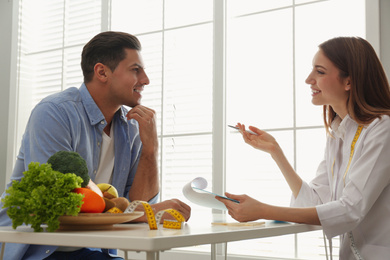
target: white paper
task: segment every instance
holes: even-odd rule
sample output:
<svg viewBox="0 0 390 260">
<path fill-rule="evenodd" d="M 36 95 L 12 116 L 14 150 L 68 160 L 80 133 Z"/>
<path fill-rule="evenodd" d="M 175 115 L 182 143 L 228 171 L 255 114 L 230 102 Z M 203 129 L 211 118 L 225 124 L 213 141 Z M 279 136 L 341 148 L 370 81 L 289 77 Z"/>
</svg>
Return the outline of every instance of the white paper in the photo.
<svg viewBox="0 0 390 260">
<path fill-rule="evenodd" d="M 201 189 L 205 189 L 207 186 L 207 180 L 201 177 L 197 177 L 183 187 L 183 193 L 186 198 L 191 202 L 205 207 L 222 210 L 227 210 L 226 206 L 221 202 L 216 199 L 215 198 L 216 194 L 201 192 L 203 191 L 197 191 L 196 188 Z"/>
</svg>

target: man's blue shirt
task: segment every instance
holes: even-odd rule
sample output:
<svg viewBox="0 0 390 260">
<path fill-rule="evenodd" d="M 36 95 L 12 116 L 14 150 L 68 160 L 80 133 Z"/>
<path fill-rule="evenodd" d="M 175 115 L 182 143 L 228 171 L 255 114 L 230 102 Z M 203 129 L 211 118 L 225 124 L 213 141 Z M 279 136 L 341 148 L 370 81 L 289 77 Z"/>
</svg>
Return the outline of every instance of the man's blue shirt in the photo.
<svg viewBox="0 0 390 260">
<path fill-rule="evenodd" d="M 80 154 L 86 161 L 90 177 L 94 181 L 97 171 L 99 161 L 103 130 L 107 124 L 103 115 L 91 96 L 86 86 L 82 84 L 80 88 L 70 88 L 45 98 L 33 109 L 25 131 L 12 175 L 11 180 L 20 180 L 23 176 L 23 172 L 27 170 L 30 162 L 46 163 L 49 157 L 59 150 L 74 151 Z M 115 160 L 112 178 L 112 184 L 118 191 L 119 195 L 127 198 L 134 179 L 141 153 L 142 145 L 139 134 L 139 127 L 136 120 L 127 120 L 126 115 L 128 111 L 122 106 L 116 113 L 112 121 L 114 125 L 114 146 Z M 10 257 L 4 259 L 19 259 L 24 255 L 19 253 L 28 251 L 25 255 L 30 255 L 31 259 L 42 259 L 47 256 L 37 254 L 32 256 L 28 250 L 27 245 L 7 244 L 6 248 Z M 0 210 L 0 226 L 13 225 L 8 217 L 4 208 Z M 53 251 L 53 247 L 43 246 L 35 246 L 33 251 L 47 254 Z M 156 203 L 158 195 L 149 202 Z M 11 181 L 7 186 L 11 186 Z"/>
</svg>

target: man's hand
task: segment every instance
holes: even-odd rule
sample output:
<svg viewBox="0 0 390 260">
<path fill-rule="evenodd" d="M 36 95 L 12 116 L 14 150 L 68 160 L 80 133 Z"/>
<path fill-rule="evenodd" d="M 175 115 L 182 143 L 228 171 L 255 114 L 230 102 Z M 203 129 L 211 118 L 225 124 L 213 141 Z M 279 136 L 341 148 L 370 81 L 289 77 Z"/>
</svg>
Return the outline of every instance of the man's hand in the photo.
<svg viewBox="0 0 390 260">
<path fill-rule="evenodd" d="M 158 165 L 158 142 L 156 124 L 156 115 L 154 110 L 141 105 L 137 105 L 128 112 L 127 117 L 129 119 L 136 119 L 139 125 L 139 133 L 142 144 L 142 151 L 132 187 L 129 192 L 129 201 L 138 200 L 148 201 L 152 198 L 159 192 Z"/>
<path fill-rule="evenodd" d="M 128 112 L 127 116 L 128 120 L 134 119 L 138 122 L 139 126 L 140 137 L 143 144 L 143 151 L 149 154 L 157 153 L 158 151 L 157 126 L 156 128 L 156 114 L 154 110 L 147 107 L 141 105 L 137 105 Z"/>
<path fill-rule="evenodd" d="M 151 205 L 155 212 L 156 213 L 162 210 L 169 209 L 171 208 L 176 210 L 180 213 L 181 213 L 185 220 L 188 221 L 189 217 L 190 219 L 191 211 L 191 207 L 186 204 L 183 202 L 177 199 L 170 199 L 172 200 L 167 200 L 162 202 Z M 164 216 L 162 219 L 172 219 L 174 218 L 170 216 L 168 217 L 169 214 L 165 214 L 168 216 Z"/>
<path fill-rule="evenodd" d="M 154 214 L 162 210 L 169 209 L 174 209 L 181 213 L 185 220 L 188 221 L 188 218 L 189 220 L 191 214 L 191 210 L 190 206 L 189 206 L 183 202 L 177 199 L 170 199 L 172 200 L 168 200 L 158 203 L 149 205 L 153 208 Z M 147 219 L 145 215 L 135 220 L 135 222 L 147 222 Z M 162 223 L 164 219 L 175 219 L 167 213 L 164 213 L 166 214 L 162 217 L 161 222 Z M 136 211 L 142 211 L 144 210 L 142 205 L 138 205 L 140 206 L 137 206 Z"/>
</svg>

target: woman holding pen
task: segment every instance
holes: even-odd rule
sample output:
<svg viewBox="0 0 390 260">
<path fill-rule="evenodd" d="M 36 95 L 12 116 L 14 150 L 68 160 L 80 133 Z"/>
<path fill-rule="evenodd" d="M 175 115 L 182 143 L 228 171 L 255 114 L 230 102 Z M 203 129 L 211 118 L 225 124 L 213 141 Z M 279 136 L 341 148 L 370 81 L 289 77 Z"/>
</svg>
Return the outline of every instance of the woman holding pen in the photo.
<svg viewBox="0 0 390 260">
<path fill-rule="evenodd" d="M 390 110 L 390 91 L 389 84 L 382 66 L 372 46 L 365 39 L 354 37 L 338 37 L 322 43 L 313 60 L 313 68 L 306 80 L 312 90 L 312 104 L 323 106 L 325 127 L 328 135 L 324 157 L 318 168 L 316 175 L 310 183 L 303 181 L 291 166 L 277 142 L 271 135 L 253 126 L 249 127 L 256 135 L 246 132 L 243 124 L 237 124 L 245 142 L 257 149 L 269 153 L 279 167 L 291 190 L 293 197 L 291 207 L 281 207 L 265 204 L 246 195 L 235 195 L 226 193 L 227 197 L 240 201 L 240 204 L 219 198 L 226 206 L 230 215 L 239 222 L 266 219 L 320 225 L 329 239 L 340 235 L 340 259 L 387 259 L 390 255 Z"/>
</svg>

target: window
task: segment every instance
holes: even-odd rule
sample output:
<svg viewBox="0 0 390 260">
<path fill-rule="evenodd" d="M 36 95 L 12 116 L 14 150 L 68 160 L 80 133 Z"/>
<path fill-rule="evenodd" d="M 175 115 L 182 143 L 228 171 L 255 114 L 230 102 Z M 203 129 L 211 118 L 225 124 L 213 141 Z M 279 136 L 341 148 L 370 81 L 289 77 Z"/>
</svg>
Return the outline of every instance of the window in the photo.
<svg viewBox="0 0 390 260">
<path fill-rule="evenodd" d="M 365 0 L 195 0 L 146 0 L 142 1 L 124 0 L 76 0 L 33 1 L 20 0 L 19 83 L 17 119 L 18 146 L 31 110 L 39 100 L 48 95 L 72 87 L 79 87 L 83 81 L 80 66 L 80 54 L 85 43 L 99 32 L 108 29 L 132 33 L 140 39 L 143 47 L 142 53 L 151 84 L 145 87 L 143 104 L 156 110 L 158 114 L 158 132 L 160 143 L 160 159 L 161 199 L 178 198 L 186 201 L 181 192 L 182 187 L 194 178 L 200 176 L 207 179 L 211 188 L 218 192 L 226 190 L 232 193 L 245 193 L 264 202 L 279 205 L 289 205 L 290 192 L 277 167 L 269 156 L 246 145 L 238 133 L 226 128 L 226 124 L 233 124 L 240 122 L 267 130 L 278 140 L 290 162 L 305 180 L 310 181 L 322 156 L 325 142 L 321 108 L 312 106 L 309 87 L 303 82 L 311 68 L 311 61 L 319 43 L 335 36 L 352 35 L 365 37 Z M 323 239 L 321 231 L 312 233 L 232 243 L 228 245 L 228 255 L 255 256 L 309 259 L 324 259 Z M 193 214 L 200 216 L 209 210 L 192 204 Z M 209 246 L 184 249 L 195 251 L 210 251 Z"/>
<path fill-rule="evenodd" d="M 19 71 L 19 76 L 17 126 L 17 152 L 19 148 L 23 132 L 32 108 L 43 98 L 48 95 L 65 89 L 69 87 L 80 87 L 82 80 L 82 72 L 80 66 L 81 51 L 84 44 L 96 34 L 101 31 L 101 5 L 100 1 L 91 0 L 73 1 L 58 0 L 52 1 L 39 0 L 35 1 L 29 1 L 21 0 L 20 4 Z"/>
<path fill-rule="evenodd" d="M 248 6 L 237 0 L 227 0 L 228 21 L 227 34 L 227 121 L 231 124 L 239 122 L 265 129 L 277 139 L 290 162 L 304 180 L 309 181 L 314 177 L 318 165 L 323 156 L 325 145 L 325 134 L 322 117 L 322 107 L 316 107 L 311 104 L 311 91 L 305 80 L 311 70 L 312 60 L 319 44 L 328 39 L 338 36 L 358 36 L 365 37 L 365 1 L 291 1 L 287 0 L 273 1 L 248 1 Z M 231 131 L 227 133 L 226 152 L 226 189 L 234 193 L 245 193 L 264 202 L 282 206 L 289 205 L 291 192 L 277 166 L 268 154 L 255 150 L 243 142 L 240 135 Z M 323 239 L 321 231 L 304 234 L 234 243 L 229 243 L 228 253 L 251 254 L 266 256 L 275 256 L 288 258 L 294 256 L 305 259 L 324 259 Z M 335 248 L 333 252 L 337 255 L 339 251 Z M 281 248 L 280 243 L 288 245 Z"/>
<path fill-rule="evenodd" d="M 194 178 L 201 176 L 207 179 L 212 184 L 212 136 L 213 44 L 213 2 L 208 0 L 194 1 L 171 0 L 165 1 L 156 0 L 146 1 L 123 1 L 112 1 L 111 12 L 111 30 L 118 31 L 124 31 L 137 35 L 143 46 L 142 53 L 151 84 L 145 88 L 142 104 L 151 107 L 157 111 L 158 125 L 161 149 L 160 160 L 162 199 L 183 198 L 181 191 L 183 186 Z M 194 206 L 196 211 L 203 211 L 206 209 Z M 126 23 L 122 22 L 126 17 Z"/>
</svg>

